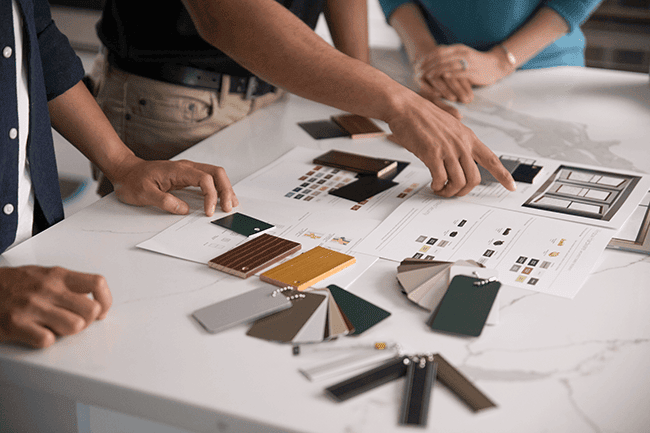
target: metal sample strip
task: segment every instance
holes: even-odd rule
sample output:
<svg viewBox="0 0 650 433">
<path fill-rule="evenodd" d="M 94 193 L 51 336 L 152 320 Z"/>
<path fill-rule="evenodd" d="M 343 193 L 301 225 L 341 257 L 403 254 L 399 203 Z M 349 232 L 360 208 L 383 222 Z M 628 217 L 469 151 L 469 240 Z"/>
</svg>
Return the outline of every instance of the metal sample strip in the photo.
<svg viewBox="0 0 650 433">
<path fill-rule="evenodd" d="M 341 402 L 396 379 L 404 376 L 407 371 L 407 366 L 404 361 L 409 358 L 404 356 L 400 356 L 377 367 L 349 379 L 326 388 L 326 393 L 335 400 Z"/>
<path fill-rule="evenodd" d="M 425 427 L 427 423 L 431 397 L 431 392 L 434 384 L 436 373 L 436 365 L 433 355 L 409 356 L 410 363 L 407 367 L 406 382 L 402 404 L 402 408 L 400 420 L 400 424 Z"/>
<path fill-rule="evenodd" d="M 435 353 L 434 360 L 437 365 L 437 380 L 447 387 L 453 392 L 475 412 L 492 407 L 498 406 L 494 403 L 477 388 L 464 376 L 440 355 Z"/>
</svg>

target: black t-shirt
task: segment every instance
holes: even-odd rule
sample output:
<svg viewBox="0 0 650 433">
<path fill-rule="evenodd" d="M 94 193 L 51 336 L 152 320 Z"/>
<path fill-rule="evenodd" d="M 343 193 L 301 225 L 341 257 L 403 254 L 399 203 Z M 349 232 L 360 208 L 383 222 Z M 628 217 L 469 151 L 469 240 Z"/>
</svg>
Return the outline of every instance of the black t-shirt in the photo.
<svg viewBox="0 0 650 433">
<path fill-rule="evenodd" d="M 123 62 L 171 63 L 219 72 L 237 76 L 248 76 L 253 75 L 222 52 L 202 39 L 199 35 L 187 11 L 180 0 L 107 0 L 101 20 L 97 23 L 97 34 L 112 56 Z M 314 30 L 320 13 L 323 9 L 325 0 L 277 0 Z"/>
</svg>

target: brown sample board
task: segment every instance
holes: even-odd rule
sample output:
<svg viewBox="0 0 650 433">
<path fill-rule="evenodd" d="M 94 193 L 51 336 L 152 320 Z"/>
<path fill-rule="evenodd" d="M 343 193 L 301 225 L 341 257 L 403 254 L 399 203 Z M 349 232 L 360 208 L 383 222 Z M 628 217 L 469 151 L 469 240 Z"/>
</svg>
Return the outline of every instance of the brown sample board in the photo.
<svg viewBox="0 0 650 433">
<path fill-rule="evenodd" d="M 301 246 L 299 243 L 284 239 L 268 234 L 263 234 L 253 239 L 244 243 L 213 259 L 208 262 L 209 266 L 215 269 L 243 278 L 247 278 L 257 272 L 267 267 L 300 250 Z"/>
<path fill-rule="evenodd" d="M 336 150 L 331 150 L 314 159 L 313 163 L 346 170 L 362 174 L 367 174 L 381 177 L 394 170 L 398 167 L 397 161 L 388 159 L 371 157 L 369 156 Z"/>
<path fill-rule="evenodd" d="M 330 117 L 335 123 L 349 133 L 352 139 L 378 137 L 386 135 L 387 133 L 370 119 L 363 116 L 352 114 L 343 114 L 339 115 L 334 115 Z"/>
</svg>

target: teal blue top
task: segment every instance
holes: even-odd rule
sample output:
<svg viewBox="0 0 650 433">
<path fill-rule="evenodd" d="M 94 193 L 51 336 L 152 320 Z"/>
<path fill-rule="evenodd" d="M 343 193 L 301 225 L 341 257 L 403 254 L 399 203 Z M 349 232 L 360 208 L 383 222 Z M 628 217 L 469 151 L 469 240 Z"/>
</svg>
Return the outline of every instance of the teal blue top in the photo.
<svg viewBox="0 0 650 433">
<path fill-rule="evenodd" d="M 552 9 L 565 19 L 569 27 L 569 33 L 548 46 L 536 56 L 519 68 L 529 69 L 559 66 L 584 66 L 584 53 L 585 41 L 580 26 L 601 1 L 598 0 L 416 0 L 379 0 L 387 19 L 397 7 L 405 3 L 413 3 L 419 6 L 437 43 L 446 45 L 458 43 L 462 43 L 480 51 L 486 51 L 505 40 L 530 19 L 543 5 Z"/>
</svg>

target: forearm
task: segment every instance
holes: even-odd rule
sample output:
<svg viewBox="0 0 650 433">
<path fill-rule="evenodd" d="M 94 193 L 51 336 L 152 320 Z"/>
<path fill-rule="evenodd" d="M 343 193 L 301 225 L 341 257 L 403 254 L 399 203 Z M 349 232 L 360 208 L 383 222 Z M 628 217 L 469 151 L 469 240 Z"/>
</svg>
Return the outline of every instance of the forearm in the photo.
<svg viewBox="0 0 650 433">
<path fill-rule="evenodd" d="M 408 97 L 409 91 L 381 72 L 364 63 L 346 56 L 326 43 L 307 26 L 274 0 L 230 0 L 226 1 L 184 0 L 197 28 L 204 39 L 226 53 L 236 61 L 262 78 L 300 96 L 360 115 L 387 121 L 399 111 L 401 102 Z"/>
<path fill-rule="evenodd" d="M 132 151 L 125 146 L 120 139 L 91 94 L 88 91 L 83 82 L 79 82 L 73 87 L 48 103 L 52 126 L 89 159 L 99 166 L 102 171 L 111 180 L 115 179 L 119 170 L 125 166 L 128 162 L 136 159 Z"/>
<path fill-rule="evenodd" d="M 567 33 L 569 29 L 567 22 L 557 12 L 547 7 L 542 7 L 525 25 L 506 40 L 501 45 L 514 55 L 516 62 L 514 66 L 517 67 L 525 63 L 546 47 Z M 502 55 L 505 53 L 498 53 Z"/>
<path fill-rule="evenodd" d="M 327 0 L 326 7 L 324 13 L 332 39 L 336 48 L 351 57 L 369 64 L 368 16 L 367 7 L 367 0 Z"/>
<path fill-rule="evenodd" d="M 134 155 L 132 151 L 125 146 L 100 108 L 83 83 L 79 83 L 61 95 L 49 102 L 49 108 L 52 126 L 100 168 L 114 185 L 118 199 L 124 203 L 141 206 L 152 205 L 174 214 L 186 214 L 189 210 L 188 204 L 168 192 L 190 186 L 201 188 L 206 216 L 212 216 L 219 199 L 223 212 L 229 212 L 238 202 L 224 169 L 220 167 L 188 161 L 146 161 Z"/>
<path fill-rule="evenodd" d="M 432 35 L 418 6 L 412 3 L 405 3 L 394 10 L 390 17 L 389 22 L 398 34 L 404 46 L 411 64 L 413 64 L 424 55 L 432 51 L 438 45 Z"/>
</svg>

